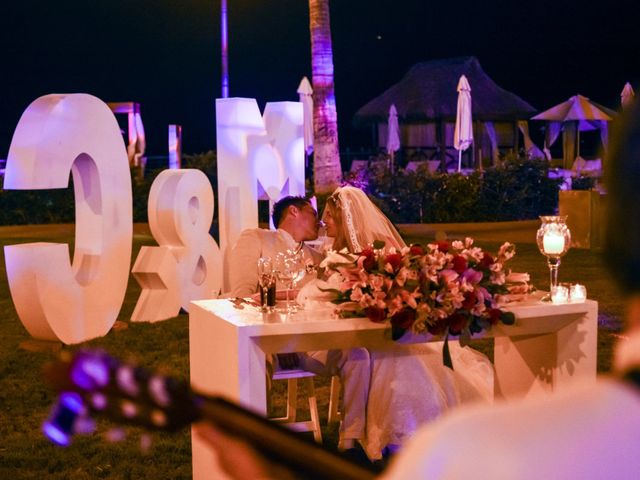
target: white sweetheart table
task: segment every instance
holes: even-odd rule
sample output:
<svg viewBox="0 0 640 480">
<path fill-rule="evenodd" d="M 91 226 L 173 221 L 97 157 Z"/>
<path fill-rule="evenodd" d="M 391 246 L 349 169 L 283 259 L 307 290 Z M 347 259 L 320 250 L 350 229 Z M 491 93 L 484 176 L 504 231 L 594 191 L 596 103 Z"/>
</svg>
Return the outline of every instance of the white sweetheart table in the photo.
<svg viewBox="0 0 640 480">
<path fill-rule="evenodd" d="M 236 303 L 224 299 L 192 301 L 189 317 L 191 384 L 201 392 L 224 396 L 260 413 L 266 413 L 266 386 L 265 355 L 272 353 L 293 352 L 362 346 L 383 348 L 392 342 L 387 324 L 373 323 L 365 318 L 338 318 L 333 312 L 335 306 L 329 303 L 317 303 L 291 315 L 279 313 L 263 313 L 249 303 Z M 534 298 L 501 307 L 514 313 L 516 317 L 515 326 L 496 325 L 482 336 L 494 338 L 495 397 L 511 399 L 561 389 L 577 379 L 595 382 L 597 357 L 597 302 L 589 300 L 585 302 L 555 305 Z M 222 478 L 211 452 L 198 438 L 192 436 L 193 474 L 195 479 Z M 427 341 L 442 340 L 428 336 L 415 336 L 407 341 Z"/>
</svg>

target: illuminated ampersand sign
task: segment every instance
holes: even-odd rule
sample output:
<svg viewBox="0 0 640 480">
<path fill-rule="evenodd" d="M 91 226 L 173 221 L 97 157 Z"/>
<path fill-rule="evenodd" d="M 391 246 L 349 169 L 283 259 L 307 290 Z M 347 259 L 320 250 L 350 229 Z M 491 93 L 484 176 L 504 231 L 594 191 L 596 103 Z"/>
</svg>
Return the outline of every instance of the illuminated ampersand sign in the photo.
<svg viewBox="0 0 640 480">
<path fill-rule="evenodd" d="M 214 197 L 210 182 L 200 170 L 185 169 L 181 170 L 165 170 L 158 175 L 151 188 L 148 203 L 149 227 L 160 247 L 143 247 L 133 268 L 133 275 L 144 288 L 132 316 L 132 321 L 155 321 L 170 318 L 178 314 L 180 307 L 188 311 L 191 300 L 216 297 L 221 287 L 222 277 L 222 259 L 219 247 L 209 234 L 214 208 Z"/>
<path fill-rule="evenodd" d="M 128 159 L 118 124 L 113 114 L 100 99 L 86 94 L 49 95 L 38 98 L 25 110 L 16 128 L 8 154 L 4 185 L 5 189 L 50 189 L 68 187 L 70 172 L 73 178 L 76 216 L 74 262 L 70 262 L 68 244 L 38 243 L 5 246 L 5 259 L 10 291 L 18 314 L 29 333 L 36 338 L 74 344 L 105 335 L 112 327 L 120 310 L 127 286 L 132 244 L 132 196 Z"/>
</svg>

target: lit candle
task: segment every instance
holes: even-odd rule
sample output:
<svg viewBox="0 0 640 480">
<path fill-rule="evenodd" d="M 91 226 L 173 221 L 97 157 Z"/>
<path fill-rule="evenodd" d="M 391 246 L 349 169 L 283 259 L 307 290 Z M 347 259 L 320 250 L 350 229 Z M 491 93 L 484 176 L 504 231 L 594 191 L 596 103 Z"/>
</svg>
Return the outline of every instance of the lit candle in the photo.
<svg viewBox="0 0 640 480">
<path fill-rule="evenodd" d="M 576 303 L 581 303 L 585 301 L 587 297 L 586 296 L 586 286 L 579 284 L 573 284 L 570 289 L 570 301 Z"/>
<path fill-rule="evenodd" d="M 569 299 L 569 289 L 563 285 L 559 285 L 552 287 L 551 292 L 551 297 L 552 303 L 557 304 L 567 303 Z"/>
<path fill-rule="evenodd" d="M 544 233 L 543 242 L 543 248 L 545 254 L 562 254 L 564 250 L 565 246 L 565 239 L 563 234 L 557 231 L 548 231 Z"/>
</svg>

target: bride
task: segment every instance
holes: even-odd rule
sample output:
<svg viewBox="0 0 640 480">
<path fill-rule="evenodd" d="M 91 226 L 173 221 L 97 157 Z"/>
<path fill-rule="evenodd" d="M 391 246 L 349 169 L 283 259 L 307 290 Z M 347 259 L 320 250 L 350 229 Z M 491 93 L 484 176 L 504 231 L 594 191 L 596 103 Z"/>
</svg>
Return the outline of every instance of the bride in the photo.
<svg viewBox="0 0 640 480">
<path fill-rule="evenodd" d="M 370 351 L 372 368 L 366 418 L 366 437 L 361 443 L 370 460 L 381 459 L 384 450 L 393 452 L 422 424 L 432 421 L 450 408 L 463 403 L 475 401 L 491 402 L 493 398 L 494 371 L 492 365 L 487 357 L 468 347 L 460 347 L 458 341 L 449 341 L 455 371 L 443 365 L 442 354 L 443 342 L 436 342 L 404 345 L 396 344 L 382 350 Z M 333 249 L 339 251 L 345 248 L 352 253 L 360 252 L 376 240 L 383 240 L 386 248 L 393 247 L 399 250 L 407 245 L 388 219 L 373 203 L 362 190 L 348 185 L 337 189 L 328 199 L 323 217 L 327 230 L 327 236 L 334 238 Z"/>
</svg>

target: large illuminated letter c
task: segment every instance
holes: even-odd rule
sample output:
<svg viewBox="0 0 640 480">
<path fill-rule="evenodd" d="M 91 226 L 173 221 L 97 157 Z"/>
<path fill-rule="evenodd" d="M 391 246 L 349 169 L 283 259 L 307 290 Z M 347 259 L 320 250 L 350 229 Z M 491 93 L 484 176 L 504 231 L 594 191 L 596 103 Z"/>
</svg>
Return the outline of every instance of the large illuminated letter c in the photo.
<svg viewBox="0 0 640 480">
<path fill-rule="evenodd" d="M 20 319 L 33 337 L 72 344 L 105 335 L 113 325 L 120 310 L 127 286 L 131 254 L 132 224 L 132 191 L 126 151 L 117 121 L 105 103 L 93 96 L 84 94 L 46 95 L 35 100 L 24 112 L 15 130 L 7 160 L 4 187 L 8 189 L 47 189 L 68 187 L 70 171 L 73 177 L 76 215 L 75 244 L 72 264 L 69 257 L 69 248 L 67 244 L 37 243 L 5 246 L 5 258 L 10 291 Z"/>
</svg>

